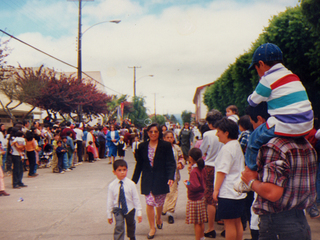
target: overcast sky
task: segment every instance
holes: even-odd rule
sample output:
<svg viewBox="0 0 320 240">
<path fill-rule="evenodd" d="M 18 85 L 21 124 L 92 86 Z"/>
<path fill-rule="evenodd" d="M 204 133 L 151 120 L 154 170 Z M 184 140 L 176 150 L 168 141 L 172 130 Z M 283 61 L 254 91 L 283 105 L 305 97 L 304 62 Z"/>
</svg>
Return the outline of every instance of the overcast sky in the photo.
<svg viewBox="0 0 320 240">
<path fill-rule="evenodd" d="M 149 114 L 154 112 L 154 97 L 156 93 L 156 108 L 157 114 L 180 114 L 183 110 L 194 111 L 193 98 L 197 87 L 215 81 L 237 57 L 250 49 L 251 45 L 267 25 L 270 18 L 288 8 L 298 5 L 298 0 L 271 0 L 267 1 L 255 0 L 138 0 L 101 0 L 83 1 L 82 16 L 82 32 L 97 23 L 117 19 L 121 20 L 121 24 L 105 23 L 99 24 L 89 29 L 82 37 L 82 71 L 101 71 L 103 81 L 108 94 L 129 94 L 131 99 L 133 92 L 133 69 L 128 67 L 139 66 L 136 73 L 137 79 L 137 95 L 145 96 L 146 104 Z M 78 29 L 78 0 L 0 0 L 0 29 L 5 31 L 26 42 L 74 66 L 77 65 L 77 50 L 76 40 Z M 32 49 L 11 38 L 9 45 L 13 50 L 7 60 L 9 64 L 16 66 L 20 64 L 24 67 L 38 67 L 42 64 L 59 71 L 76 71 L 76 70 Z M 0 33 L 1 40 L 7 39 L 6 35 Z"/>
</svg>

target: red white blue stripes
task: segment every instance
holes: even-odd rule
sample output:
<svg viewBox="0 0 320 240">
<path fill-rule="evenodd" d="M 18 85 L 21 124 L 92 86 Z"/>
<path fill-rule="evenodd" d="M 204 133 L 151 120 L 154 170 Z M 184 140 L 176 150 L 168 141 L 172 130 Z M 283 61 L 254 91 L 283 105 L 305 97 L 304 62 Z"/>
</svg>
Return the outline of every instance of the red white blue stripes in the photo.
<svg viewBox="0 0 320 240">
<path fill-rule="evenodd" d="M 267 121 L 267 125 L 269 128 L 275 126 L 275 134 L 285 136 L 302 136 L 307 134 L 313 127 L 313 110 L 305 89 L 297 75 L 294 74 L 281 64 L 277 64 L 268 71 L 265 74 L 261 79 L 254 92 L 248 97 L 248 101 L 251 106 L 255 106 L 265 100 L 268 104 L 268 111 L 271 116 Z"/>
</svg>

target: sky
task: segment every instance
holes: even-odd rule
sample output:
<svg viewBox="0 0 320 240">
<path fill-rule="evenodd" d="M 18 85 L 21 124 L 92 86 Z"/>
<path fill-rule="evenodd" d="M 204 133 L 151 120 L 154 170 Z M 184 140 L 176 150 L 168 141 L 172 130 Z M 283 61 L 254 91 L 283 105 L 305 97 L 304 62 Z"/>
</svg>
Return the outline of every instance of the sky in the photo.
<svg viewBox="0 0 320 240">
<path fill-rule="evenodd" d="M 116 95 L 127 94 L 130 101 L 133 94 L 133 66 L 137 66 L 136 73 L 136 95 L 145 97 L 147 111 L 151 114 L 156 110 L 156 114 L 180 114 L 184 110 L 195 112 L 193 98 L 197 87 L 213 82 L 241 55 L 250 49 L 253 43 L 268 25 L 270 19 L 281 12 L 285 11 L 287 7 L 293 7 L 298 4 L 298 0 L 185 0 L 82 0 L 82 71 L 100 71 L 107 93 Z M 45 52 L 68 63 L 73 66 L 77 66 L 78 7 L 79 0 L 0 0 L 0 29 Z M 9 65 L 27 67 L 38 67 L 42 65 L 63 72 L 77 71 L 71 67 L 47 56 L 11 38 L 9 45 L 12 51 L 6 59 Z M 0 32 L 1 41 L 8 39 L 6 35 Z M 122 20 L 119 24 L 110 23 L 111 20 Z"/>
</svg>

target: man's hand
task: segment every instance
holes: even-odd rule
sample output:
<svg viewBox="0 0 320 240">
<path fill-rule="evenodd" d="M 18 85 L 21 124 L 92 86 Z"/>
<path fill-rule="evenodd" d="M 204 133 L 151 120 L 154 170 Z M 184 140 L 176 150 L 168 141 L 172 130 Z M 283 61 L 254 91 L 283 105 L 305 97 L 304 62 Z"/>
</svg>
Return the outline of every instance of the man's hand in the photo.
<svg viewBox="0 0 320 240">
<path fill-rule="evenodd" d="M 173 181 L 175 180 L 168 180 L 168 184 L 170 188 L 173 184 L 175 182 Z"/>
<path fill-rule="evenodd" d="M 111 217 L 109 220 L 108 218 L 108 223 L 111 224 L 113 223 L 113 219 Z"/>
<path fill-rule="evenodd" d="M 253 171 L 251 170 L 246 166 L 244 171 L 243 171 L 241 175 L 241 179 L 248 185 L 248 183 L 251 181 L 249 180 L 256 179 L 258 178 L 258 173 L 257 171 Z"/>
<path fill-rule="evenodd" d="M 138 216 L 137 219 L 138 219 L 138 223 L 141 223 L 142 221 L 142 216 Z"/>
</svg>

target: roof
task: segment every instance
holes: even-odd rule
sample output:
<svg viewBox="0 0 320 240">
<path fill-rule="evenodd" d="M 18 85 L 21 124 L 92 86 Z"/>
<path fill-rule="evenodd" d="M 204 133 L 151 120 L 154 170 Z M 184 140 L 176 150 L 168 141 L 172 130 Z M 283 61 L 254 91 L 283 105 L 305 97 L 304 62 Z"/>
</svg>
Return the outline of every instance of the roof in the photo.
<svg viewBox="0 0 320 240">
<path fill-rule="evenodd" d="M 195 104 L 196 98 L 199 94 L 202 89 L 206 87 L 210 86 L 215 83 L 213 82 L 211 83 L 210 83 L 197 87 L 193 100 L 194 105 Z"/>
</svg>

